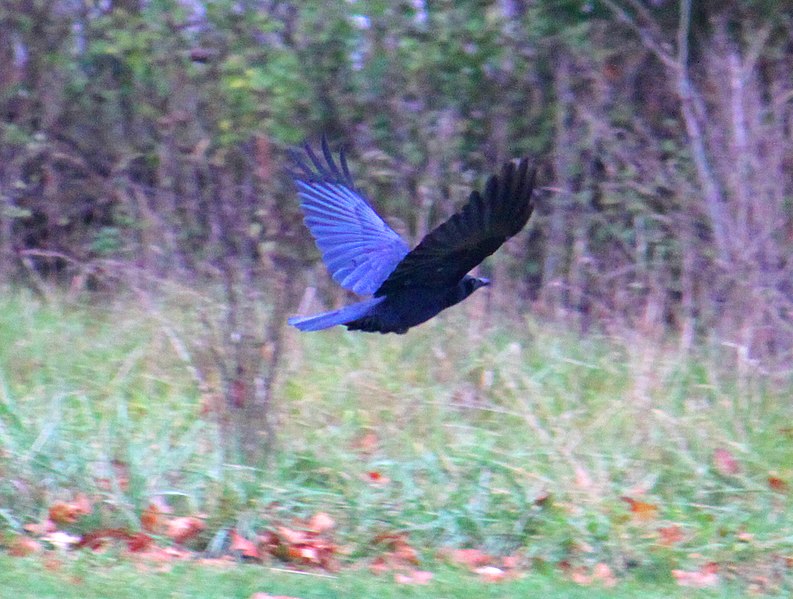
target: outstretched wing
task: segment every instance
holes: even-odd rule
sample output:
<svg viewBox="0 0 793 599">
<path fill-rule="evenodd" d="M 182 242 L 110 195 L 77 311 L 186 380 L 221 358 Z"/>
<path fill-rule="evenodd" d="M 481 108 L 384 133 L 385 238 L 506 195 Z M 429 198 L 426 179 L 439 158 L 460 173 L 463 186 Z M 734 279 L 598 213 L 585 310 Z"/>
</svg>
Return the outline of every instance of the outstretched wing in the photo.
<svg viewBox="0 0 793 599">
<path fill-rule="evenodd" d="M 356 188 L 349 171 L 343 151 L 339 154 L 340 167 L 333 158 L 325 136 L 322 140 L 322 151 L 324 162 L 306 145 L 305 154 L 294 151 L 290 155 L 300 171 L 292 173 L 301 201 L 301 207 L 305 216 L 304 221 L 314 238 L 332 278 L 343 287 L 361 295 L 370 295 L 379 287 L 408 252 L 409 248 L 398 234 L 390 228 L 372 208 Z"/>
<path fill-rule="evenodd" d="M 375 296 L 382 296 L 407 287 L 422 286 L 437 287 L 454 285 L 469 271 L 494 252 L 508 239 L 521 230 L 527 222 L 534 208 L 531 198 L 536 170 L 529 168 L 528 159 L 524 158 L 518 162 L 512 161 L 504 165 L 499 175 L 489 177 L 483 195 L 476 191 L 472 192 L 467 203 L 462 209 L 432 231 L 398 264 L 394 270 L 375 292 Z"/>
</svg>

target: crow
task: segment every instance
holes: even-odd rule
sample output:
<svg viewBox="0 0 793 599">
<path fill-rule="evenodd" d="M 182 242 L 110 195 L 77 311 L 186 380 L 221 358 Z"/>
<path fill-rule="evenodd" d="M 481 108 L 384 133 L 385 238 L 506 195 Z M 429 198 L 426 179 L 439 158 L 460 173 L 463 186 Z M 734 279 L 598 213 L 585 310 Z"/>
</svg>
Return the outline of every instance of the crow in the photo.
<svg viewBox="0 0 793 599">
<path fill-rule="evenodd" d="M 353 182 L 343 150 L 339 152 L 338 165 L 324 136 L 321 143 L 323 161 L 307 144 L 302 152 L 291 150 L 290 155 L 297 168 L 292 174 L 300 198 L 305 224 L 313 236 L 329 273 L 340 286 L 359 295 L 372 297 L 337 310 L 304 317 L 292 317 L 287 322 L 302 331 L 315 331 L 343 324 L 350 330 L 404 334 L 410 328 L 428 320 L 443 310 L 462 301 L 479 288 L 489 284 L 489 280 L 466 274 L 525 226 L 534 208 L 532 198 L 536 169 L 530 168 L 528 158 L 506 162 L 499 175 L 490 176 L 482 193 L 474 190 L 462 209 L 432 231 L 411 251 L 404 241 L 373 209 Z"/>
</svg>

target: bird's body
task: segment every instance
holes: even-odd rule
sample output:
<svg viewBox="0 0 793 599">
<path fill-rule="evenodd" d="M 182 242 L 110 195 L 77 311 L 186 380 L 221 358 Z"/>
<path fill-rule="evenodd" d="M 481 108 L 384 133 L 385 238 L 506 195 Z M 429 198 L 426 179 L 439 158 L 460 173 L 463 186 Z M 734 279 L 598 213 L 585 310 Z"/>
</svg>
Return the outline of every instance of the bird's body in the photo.
<svg viewBox="0 0 793 599">
<path fill-rule="evenodd" d="M 535 172 L 529 169 L 527 160 L 506 163 L 499 176 L 490 177 L 483 195 L 474 190 L 463 209 L 432 231 L 411 251 L 401 238 L 379 217 L 355 187 L 342 152 L 339 169 L 324 138 L 322 144 L 324 164 L 307 145 L 304 152 L 311 162 L 306 162 L 302 154 L 293 153 L 293 158 L 302 172 L 294 174 L 307 226 L 314 237 L 330 273 L 341 286 L 361 295 L 374 295 L 368 299 L 333 311 L 311 316 L 290 318 L 289 323 L 303 331 L 321 330 L 336 325 L 344 325 L 351 330 L 386 333 L 404 333 L 410 328 L 428 320 L 443 310 L 460 302 L 490 281 L 465 274 L 525 226 L 533 209 L 531 198 Z"/>
</svg>

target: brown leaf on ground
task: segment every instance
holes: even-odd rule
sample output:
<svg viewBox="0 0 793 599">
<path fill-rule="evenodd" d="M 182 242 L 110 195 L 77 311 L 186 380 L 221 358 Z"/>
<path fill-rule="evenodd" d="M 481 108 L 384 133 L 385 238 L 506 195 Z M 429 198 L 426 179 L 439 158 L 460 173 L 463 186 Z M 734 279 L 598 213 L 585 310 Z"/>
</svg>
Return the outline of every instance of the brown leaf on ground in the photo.
<svg viewBox="0 0 793 599">
<path fill-rule="evenodd" d="M 157 533 L 163 532 L 166 528 L 166 515 L 171 513 L 172 509 L 163 498 L 159 496 L 155 496 L 150 501 L 148 505 L 141 515 L 140 519 L 143 529 L 148 532 Z"/>
<path fill-rule="evenodd" d="M 194 516 L 172 518 L 167 524 L 166 529 L 166 536 L 175 542 L 181 544 L 197 536 L 205 528 L 205 524 L 201 519 Z"/>
<path fill-rule="evenodd" d="M 81 517 L 88 514 L 93 510 L 89 498 L 84 494 L 80 493 L 71 502 L 61 501 L 56 501 L 50 506 L 48 514 L 50 520 L 57 524 L 71 524 L 77 521 Z"/>
<path fill-rule="evenodd" d="M 716 471 L 723 476 L 732 476 L 737 475 L 740 471 L 740 465 L 738 461 L 729 450 L 722 448 L 716 448 L 713 453 L 713 461 Z"/>
<path fill-rule="evenodd" d="M 398 584 L 415 585 L 425 585 L 429 583 L 435 575 L 427 571 L 413 570 L 406 573 L 399 572 L 395 573 L 394 578 Z"/>
<path fill-rule="evenodd" d="M 23 535 L 15 537 L 9 544 L 7 551 L 10 556 L 17 557 L 25 557 L 35 553 L 40 553 L 43 549 L 40 543 L 30 537 Z"/>
<path fill-rule="evenodd" d="M 658 528 L 657 531 L 659 535 L 659 541 L 661 545 L 669 547 L 678 543 L 684 540 L 684 535 L 683 530 L 678 524 L 674 524 L 667 526 Z"/>
<path fill-rule="evenodd" d="M 255 543 L 244 537 L 234 530 L 230 532 L 231 542 L 229 547 L 229 551 L 239 555 L 242 557 L 259 560 L 260 556 L 259 551 Z"/>
<path fill-rule="evenodd" d="M 704 564 L 698 571 L 672 570 L 672 574 L 679 586 L 695 588 L 711 588 L 719 585 L 720 580 L 718 575 L 719 565 L 714 563 Z"/>
<path fill-rule="evenodd" d="M 338 546 L 325 534 L 320 534 L 315 528 L 323 529 L 326 534 L 331 524 L 335 526 L 335 522 L 325 514 L 317 517 L 315 521 L 299 521 L 295 523 L 304 529 L 293 528 L 281 525 L 276 527 L 275 531 L 266 531 L 258 536 L 257 543 L 260 556 L 268 554 L 283 560 L 296 562 L 305 565 L 318 566 L 331 571 L 338 569 L 336 555 L 339 551 Z"/>
<path fill-rule="evenodd" d="M 496 560 L 492 556 L 478 549 L 449 549 L 439 552 L 442 557 L 453 563 L 464 566 L 470 569 L 473 569 L 484 566 L 490 565 Z"/>
<path fill-rule="evenodd" d="M 383 548 L 383 553 L 375 558 L 370 564 L 369 569 L 376 574 L 383 574 L 390 571 L 412 571 L 419 562 L 418 552 L 409 544 L 407 534 L 405 533 L 384 533 L 377 536 L 373 541 L 373 545 Z"/>
<path fill-rule="evenodd" d="M 786 493 L 788 489 L 788 484 L 782 479 L 777 476 L 773 475 L 769 475 L 767 480 L 769 488 L 776 492 L 781 493 Z"/>
<path fill-rule="evenodd" d="M 308 522 L 308 527 L 313 533 L 321 534 L 332 530 L 336 524 L 332 517 L 324 512 L 318 512 L 312 516 Z"/>
<path fill-rule="evenodd" d="M 127 540 L 128 549 L 132 552 L 141 552 L 146 551 L 149 547 L 153 545 L 153 539 L 148 535 L 144 533 L 134 533 Z"/>
<path fill-rule="evenodd" d="M 658 512 L 658 508 L 656 505 L 641 501 L 625 496 L 621 497 L 621 499 L 629 504 L 630 510 L 633 515 L 637 520 L 644 521 L 648 521 L 656 518 Z"/>
<path fill-rule="evenodd" d="M 48 534 L 57 530 L 57 525 L 51 520 L 47 519 L 39 523 L 28 523 L 23 526 L 24 530 L 34 536 L 40 536 Z"/>
</svg>

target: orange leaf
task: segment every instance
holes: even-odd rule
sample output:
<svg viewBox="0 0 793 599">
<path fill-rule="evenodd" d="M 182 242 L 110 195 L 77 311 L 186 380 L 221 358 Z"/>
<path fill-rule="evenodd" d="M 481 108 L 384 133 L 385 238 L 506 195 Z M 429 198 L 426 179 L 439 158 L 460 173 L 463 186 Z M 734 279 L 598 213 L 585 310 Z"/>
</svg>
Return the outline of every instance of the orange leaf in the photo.
<svg viewBox="0 0 793 599">
<path fill-rule="evenodd" d="M 231 542 L 229 547 L 229 551 L 238 553 L 243 557 L 255 559 L 259 559 L 259 552 L 255 543 L 237 533 L 236 530 L 231 530 Z"/>
<path fill-rule="evenodd" d="M 310 541 L 309 535 L 304 531 L 291 529 L 284 526 L 280 526 L 276 528 L 278 534 L 284 542 L 293 545 L 298 545 L 306 543 Z"/>
<path fill-rule="evenodd" d="M 653 504 L 633 499 L 624 495 L 621 499 L 629 504 L 631 513 L 639 520 L 645 521 L 653 519 L 657 516 L 658 508 Z"/>
<path fill-rule="evenodd" d="M 368 481 L 374 484 L 386 485 L 386 484 L 390 483 L 390 478 L 384 475 L 378 471 L 370 471 L 366 474 Z"/>
<path fill-rule="evenodd" d="M 21 535 L 14 538 L 11 542 L 7 550 L 9 555 L 15 557 L 25 557 L 32 554 L 41 552 L 42 548 L 41 544 L 29 537 Z"/>
<path fill-rule="evenodd" d="M 164 524 L 161 511 L 155 503 L 150 503 L 142 513 L 140 518 L 141 524 L 143 529 L 149 532 L 157 532 Z"/>
<path fill-rule="evenodd" d="M 321 534 L 334 528 L 336 523 L 326 512 L 318 512 L 312 516 L 308 523 L 308 528 L 312 531 Z"/>
<path fill-rule="evenodd" d="M 671 546 L 680 542 L 684 539 L 683 530 L 678 524 L 674 524 L 666 527 L 659 527 L 658 531 L 660 539 L 660 543 L 665 546 Z"/>
<path fill-rule="evenodd" d="M 204 522 L 199 518 L 192 516 L 174 518 L 167 523 L 166 535 L 175 542 L 181 544 L 197 536 L 205 527 Z"/>
<path fill-rule="evenodd" d="M 780 493 L 784 493 L 788 491 L 788 486 L 786 482 L 782 479 L 776 476 L 770 475 L 767 480 L 769 486 L 772 490 Z"/>
<path fill-rule="evenodd" d="M 738 474 L 740 471 L 740 464 L 730 451 L 722 448 L 717 448 L 713 454 L 714 467 L 718 473 L 724 476 L 732 476 Z"/>
<path fill-rule="evenodd" d="M 86 514 L 83 510 L 83 506 L 78 504 L 62 501 L 55 501 L 49 509 L 49 520 L 58 524 L 71 524 L 77 521 L 80 516 Z"/>
</svg>

